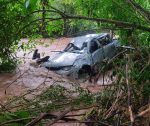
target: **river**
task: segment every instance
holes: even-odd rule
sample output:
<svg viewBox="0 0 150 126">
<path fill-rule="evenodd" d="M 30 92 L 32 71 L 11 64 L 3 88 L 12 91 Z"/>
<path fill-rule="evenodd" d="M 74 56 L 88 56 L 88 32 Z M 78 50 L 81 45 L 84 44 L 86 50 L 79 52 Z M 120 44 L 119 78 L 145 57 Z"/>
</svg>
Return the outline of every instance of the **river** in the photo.
<svg viewBox="0 0 150 126">
<path fill-rule="evenodd" d="M 39 93 L 46 88 L 47 88 L 51 85 L 52 85 L 58 81 L 61 82 L 61 81 L 63 82 L 58 84 L 65 87 L 69 89 L 74 88 L 69 84 L 72 83 L 78 84 L 82 87 L 85 88 L 94 93 L 97 92 L 102 89 L 104 85 L 109 85 L 114 81 L 110 79 L 111 71 L 106 72 L 105 77 L 104 79 L 102 74 L 100 76 L 96 84 L 90 83 L 88 80 L 79 84 L 80 83 L 75 80 L 69 79 L 56 74 L 54 72 L 50 71 L 49 71 L 45 68 L 38 66 L 32 58 L 33 51 L 38 48 L 40 55 L 41 53 L 41 57 L 48 56 L 52 55 L 53 54 L 57 52 L 50 52 L 53 51 L 60 51 L 64 49 L 69 42 L 70 42 L 71 38 L 60 38 L 55 40 L 51 39 L 40 39 L 34 40 L 34 47 L 29 50 L 24 51 L 19 49 L 16 54 L 18 58 L 21 62 L 17 67 L 15 71 L 11 73 L 1 73 L 0 76 L 0 103 L 3 104 L 7 102 L 8 100 L 13 98 L 14 96 L 18 96 L 30 90 L 36 90 L 36 93 Z M 27 44 L 29 41 L 28 39 L 23 39 L 22 38 L 21 43 Z M 28 98 L 32 98 L 31 94 Z"/>
</svg>

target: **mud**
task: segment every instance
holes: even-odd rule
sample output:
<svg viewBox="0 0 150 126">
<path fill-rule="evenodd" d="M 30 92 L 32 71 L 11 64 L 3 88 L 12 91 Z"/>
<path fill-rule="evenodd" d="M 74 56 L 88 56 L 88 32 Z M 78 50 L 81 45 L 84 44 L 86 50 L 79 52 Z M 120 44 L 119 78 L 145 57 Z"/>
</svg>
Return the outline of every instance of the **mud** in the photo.
<svg viewBox="0 0 150 126">
<path fill-rule="evenodd" d="M 53 55 L 52 54 L 57 53 L 51 51 L 60 51 L 64 49 L 69 42 L 70 42 L 71 38 L 61 38 L 59 39 L 54 40 L 48 39 L 42 39 L 34 40 L 35 46 L 35 47 L 30 50 L 23 51 L 19 49 L 17 53 L 18 60 L 19 59 L 20 59 L 22 63 L 17 66 L 16 70 L 12 73 L 1 73 L 0 76 L 0 100 L 1 104 L 5 103 L 6 101 L 10 99 L 14 96 L 18 96 L 27 91 L 33 89 L 40 89 L 39 93 L 44 89 L 52 85 L 57 81 L 62 81 L 64 82 L 58 84 L 69 89 L 74 88 L 68 83 L 74 83 L 78 84 L 82 87 L 87 89 L 92 92 L 95 93 L 103 89 L 103 85 L 108 85 L 112 84 L 113 80 L 110 79 L 111 71 L 109 71 L 105 74 L 105 78 L 103 80 L 103 75 L 100 75 L 100 76 L 96 84 L 90 83 L 87 79 L 86 81 L 81 83 L 81 81 L 75 80 L 58 75 L 51 71 L 49 71 L 45 68 L 38 66 L 32 58 L 33 51 L 38 48 L 40 55 L 41 53 L 41 57 Z M 21 43 L 28 43 L 28 39 L 23 39 L 22 38 Z M 30 95 L 28 98 L 32 98 Z"/>
</svg>

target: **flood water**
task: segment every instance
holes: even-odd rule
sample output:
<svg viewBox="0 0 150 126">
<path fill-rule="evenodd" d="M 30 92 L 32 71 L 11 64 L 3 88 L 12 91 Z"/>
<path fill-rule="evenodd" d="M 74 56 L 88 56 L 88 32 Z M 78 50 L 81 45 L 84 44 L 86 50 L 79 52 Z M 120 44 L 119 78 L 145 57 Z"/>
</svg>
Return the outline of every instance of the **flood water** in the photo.
<svg viewBox="0 0 150 126">
<path fill-rule="evenodd" d="M 69 42 L 70 42 L 71 38 L 62 38 L 54 40 L 48 39 L 41 39 L 35 40 L 35 47 L 30 50 L 26 51 L 18 50 L 17 55 L 18 59 L 22 60 L 21 61 L 21 62 L 13 73 L 1 73 L 0 76 L 0 102 L 1 104 L 5 103 L 14 96 L 18 96 L 25 92 L 29 90 L 40 89 L 36 92 L 39 93 L 44 89 L 48 87 L 58 81 L 61 82 L 61 81 L 63 82 L 58 84 L 65 87 L 69 89 L 74 88 L 68 83 L 72 82 L 76 84 L 76 83 L 80 85 L 81 87 L 86 88 L 90 91 L 94 93 L 102 89 L 102 85 L 109 85 L 114 81 L 110 79 L 110 77 L 111 71 L 109 71 L 105 74 L 105 78 L 103 78 L 103 74 L 102 76 L 101 74 L 96 84 L 90 83 L 88 80 L 79 84 L 76 80 L 69 79 L 56 74 L 55 73 L 37 65 L 34 60 L 32 60 L 33 51 L 38 48 L 40 55 L 41 53 L 41 57 L 48 56 L 52 55 L 53 54 L 57 52 L 50 52 L 53 51 L 60 51 L 64 49 Z M 28 43 L 28 39 L 23 39 L 22 38 L 21 43 Z M 33 96 L 29 96 L 30 99 Z"/>
</svg>

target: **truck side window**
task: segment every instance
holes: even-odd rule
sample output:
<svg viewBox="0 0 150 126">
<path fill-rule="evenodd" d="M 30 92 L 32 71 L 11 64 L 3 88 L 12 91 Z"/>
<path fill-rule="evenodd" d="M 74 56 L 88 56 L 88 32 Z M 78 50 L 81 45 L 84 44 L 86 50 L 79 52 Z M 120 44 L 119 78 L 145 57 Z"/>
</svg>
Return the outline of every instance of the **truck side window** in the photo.
<svg viewBox="0 0 150 126">
<path fill-rule="evenodd" d="M 107 35 L 105 38 L 106 43 L 109 44 L 111 42 L 110 37 L 110 35 Z"/>
<path fill-rule="evenodd" d="M 90 51 L 89 49 L 90 53 L 96 52 L 95 51 L 99 48 L 97 42 L 94 40 L 92 40 L 90 46 Z"/>
<path fill-rule="evenodd" d="M 105 37 L 98 39 L 98 41 L 102 46 L 106 45 L 106 41 Z"/>
<path fill-rule="evenodd" d="M 104 46 L 110 43 L 111 41 L 110 40 L 110 36 L 108 35 L 99 39 L 98 40 L 101 45 Z"/>
</svg>

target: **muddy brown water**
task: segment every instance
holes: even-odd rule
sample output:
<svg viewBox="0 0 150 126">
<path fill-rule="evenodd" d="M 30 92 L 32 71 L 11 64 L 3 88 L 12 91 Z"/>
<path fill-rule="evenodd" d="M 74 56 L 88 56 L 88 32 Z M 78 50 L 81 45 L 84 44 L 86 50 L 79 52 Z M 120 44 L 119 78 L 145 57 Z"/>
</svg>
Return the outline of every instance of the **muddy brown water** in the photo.
<svg viewBox="0 0 150 126">
<path fill-rule="evenodd" d="M 60 85 L 65 87 L 69 89 L 74 88 L 69 84 L 71 80 L 74 83 L 80 83 L 75 80 L 74 80 L 66 78 L 63 76 L 58 75 L 53 72 L 39 66 L 38 67 L 33 59 L 32 61 L 32 55 L 34 50 L 38 48 L 40 55 L 41 53 L 41 57 L 48 56 L 52 55 L 53 54 L 57 52 L 50 52 L 53 51 L 62 51 L 71 40 L 71 38 L 61 38 L 59 39 L 54 40 L 48 39 L 41 39 L 35 40 L 35 48 L 31 49 L 30 51 L 26 51 L 18 50 L 17 55 L 20 60 L 21 58 L 22 63 L 17 66 L 16 70 L 12 73 L 1 73 L 0 76 L 0 102 L 1 104 L 5 103 L 14 96 L 18 96 L 27 91 L 33 89 L 44 89 L 55 83 L 56 79 L 58 81 L 65 81 L 65 83 L 59 83 Z M 108 85 L 112 83 L 113 82 L 110 78 L 111 71 L 108 71 L 103 81 L 103 75 L 100 76 L 96 84 L 91 83 L 87 80 L 86 82 L 80 84 L 81 87 L 85 88 L 94 93 L 100 91 L 102 88 L 101 84 L 102 85 Z M 22 38 L 21 43 L 28 43 L 28 39 L 23 39 Z M 31 95 L 30 98 L 32 98 Z"/>
</svg>

